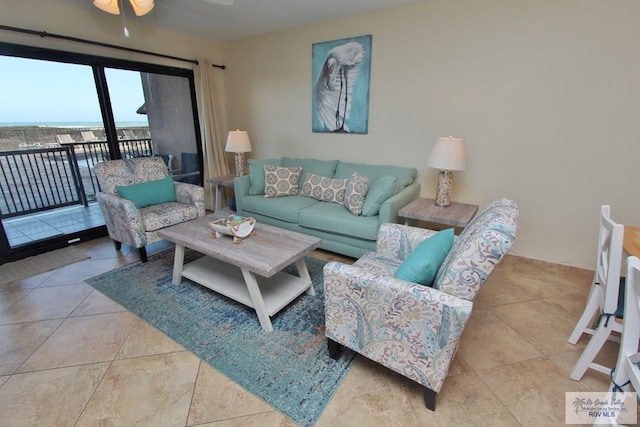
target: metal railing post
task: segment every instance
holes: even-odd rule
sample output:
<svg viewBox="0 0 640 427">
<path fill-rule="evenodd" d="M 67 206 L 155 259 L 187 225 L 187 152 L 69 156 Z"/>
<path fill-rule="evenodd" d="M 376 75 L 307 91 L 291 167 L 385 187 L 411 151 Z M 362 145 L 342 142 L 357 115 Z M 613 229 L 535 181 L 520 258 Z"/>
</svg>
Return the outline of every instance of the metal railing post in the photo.
<svg viewBox="0 0 640 427">
<path fill-rule="evenodd" d="M 65 146 L 71 167 L 72 174 L 76 191 L 80 199 L 80 202 L 86 207 L 88 207 L 88 202 L 78 164 L 77 158 L 75 152 L 75 144 L 69 144 Z"/>
</svg>

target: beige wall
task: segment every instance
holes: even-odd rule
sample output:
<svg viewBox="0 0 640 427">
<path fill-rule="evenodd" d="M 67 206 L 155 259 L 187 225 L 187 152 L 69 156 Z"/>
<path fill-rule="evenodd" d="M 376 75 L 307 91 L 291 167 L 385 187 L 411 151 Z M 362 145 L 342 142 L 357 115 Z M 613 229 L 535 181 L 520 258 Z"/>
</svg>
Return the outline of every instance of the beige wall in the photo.
<svg viewBox="0 0 640 427">
<path fill-rule="evenodd" d="M 412 166 L 418 169 L 423 196 L 434 196 L 438 172 L 424 165 L 436 137 L 450 135 L 466 138 L 469 169 L 455 174 L 453 200 L 484 205 L 496 197 L 514 198 L 521 206 L 520 228 L 513 252 L 527 257 L 592 268 L 597 236 L 597 220 L 600 204 L 610 204 L 616 220 L 640 226 L 640 172 L 636 165 L 640 157 L 640 57 L 637 46 L 640 39 L 640 3 L 635 0 L 433 0 L 378 12 L 340 19 L 224 44 L 224 56 L 229 69 L 225 79 L 229 128 L 248 129 L 254 148 L 251 157 L 294 156 Z M 368 135 L 339 135 L 311 133 L 311 47 L 312 43 L 366 34 L 373 34 L 369 124 Z"/>
</svg>

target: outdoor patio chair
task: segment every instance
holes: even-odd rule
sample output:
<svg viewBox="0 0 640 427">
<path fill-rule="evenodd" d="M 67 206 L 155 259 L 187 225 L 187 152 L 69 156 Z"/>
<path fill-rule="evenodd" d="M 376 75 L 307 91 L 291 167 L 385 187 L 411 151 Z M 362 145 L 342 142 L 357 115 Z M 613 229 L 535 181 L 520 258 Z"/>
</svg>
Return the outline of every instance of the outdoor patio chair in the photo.
<svg viewBox="0 0 640 427">
<path fill-rule="evenodd" d="M 60 134 L 55 136 L 58 143 L 63 144 L 67 144 L 76 142 L 71 138 L 72 137 L 68 134 Z"/>
<path fill-rule="evenodd" d="M 133 131 L 131 130 L 123 130 L 123 133 L 124 139 L 136 139 L 137 137 Z"/>
<path fill-rule="evenodd" d="M 157 233 L 160 229 L 197 218 L 205 215 L 203 187 L 186 183 L 174 182 L 168 174 L 167 166 L 161 157 L 142 157 L 138 158 L 115 160 L 97 163 L 94 170 L 101 190 L 95 195 L 104 217 L 110 238 L 114 241 L 116 250 L 120 250 L 122 242 L 138 249 L 141 261 L 147 262 L 146 245 L 161 240 Z"/>
<path fill-rule="evenodd" d="M 94 134 L 93 131 L 82 131 L 81 133 L 83 140 L 88 142 L 97 140 L 97 138 Z"/>
</svg>

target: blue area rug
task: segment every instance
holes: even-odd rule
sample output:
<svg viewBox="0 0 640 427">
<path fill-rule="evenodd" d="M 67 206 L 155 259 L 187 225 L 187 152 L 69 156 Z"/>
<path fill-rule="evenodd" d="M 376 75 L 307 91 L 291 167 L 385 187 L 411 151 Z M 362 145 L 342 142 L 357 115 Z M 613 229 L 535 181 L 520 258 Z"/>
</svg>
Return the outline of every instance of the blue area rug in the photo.
<svg viewBox="0 0 640 427">
<path fill-rule="evenodd" d="M 306 261 L 317 296 L 302 295 L 272 318 L 274 332 L 263 332 L 254 310 L 185 279 L 180 286 L 172 286 L 173 251 L 169 250 L 153 256 L 144 264 L 139 262 L 93 277 L 85 282 L 119 303 L 164 333 L 240 385 L 301 425 L 307 426 L 314 424 L 347 374 L 355 354 L 345 349 L 339 361 L 329 358 L 324 331 L 324 299 L 322 270 L 325 261 L 307 257 Z M 198 258 L 200 254 L 186 250 L 185 263 Z M 284 271 L 297 275 L 295 264 Z"/>
</svg>

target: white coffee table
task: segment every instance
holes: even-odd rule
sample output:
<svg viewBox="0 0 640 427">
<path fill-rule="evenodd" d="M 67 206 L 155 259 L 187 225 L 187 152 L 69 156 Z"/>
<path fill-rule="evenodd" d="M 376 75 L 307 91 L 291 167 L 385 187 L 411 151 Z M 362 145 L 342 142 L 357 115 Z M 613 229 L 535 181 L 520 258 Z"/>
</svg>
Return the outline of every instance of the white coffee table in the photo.
<svg viewBox="0 0 640 427">
<path fill-rule="evenodd" d="M 173 285 L 179 285 L 184 277 L 254 309 L 264 331 L 273 331 L 271 317 L 303 293 L 315 295 L 311 279 L 303 257 L 321 245 L 321 239 L 257 222 L 253 235 L 235 244 L 231 236 L 212 237 L 208 223 L 224 217 L 219 214 L 212 214 L 198 219 L 166 228 L 158 231 L 159 237 L 175 243 Z M 207 255 L 184 266 L 184 257 L 185 247 Z M 296 264 L 300 278 L 281 271 L 286 267 L 294 263 Z"/>
</svg>

